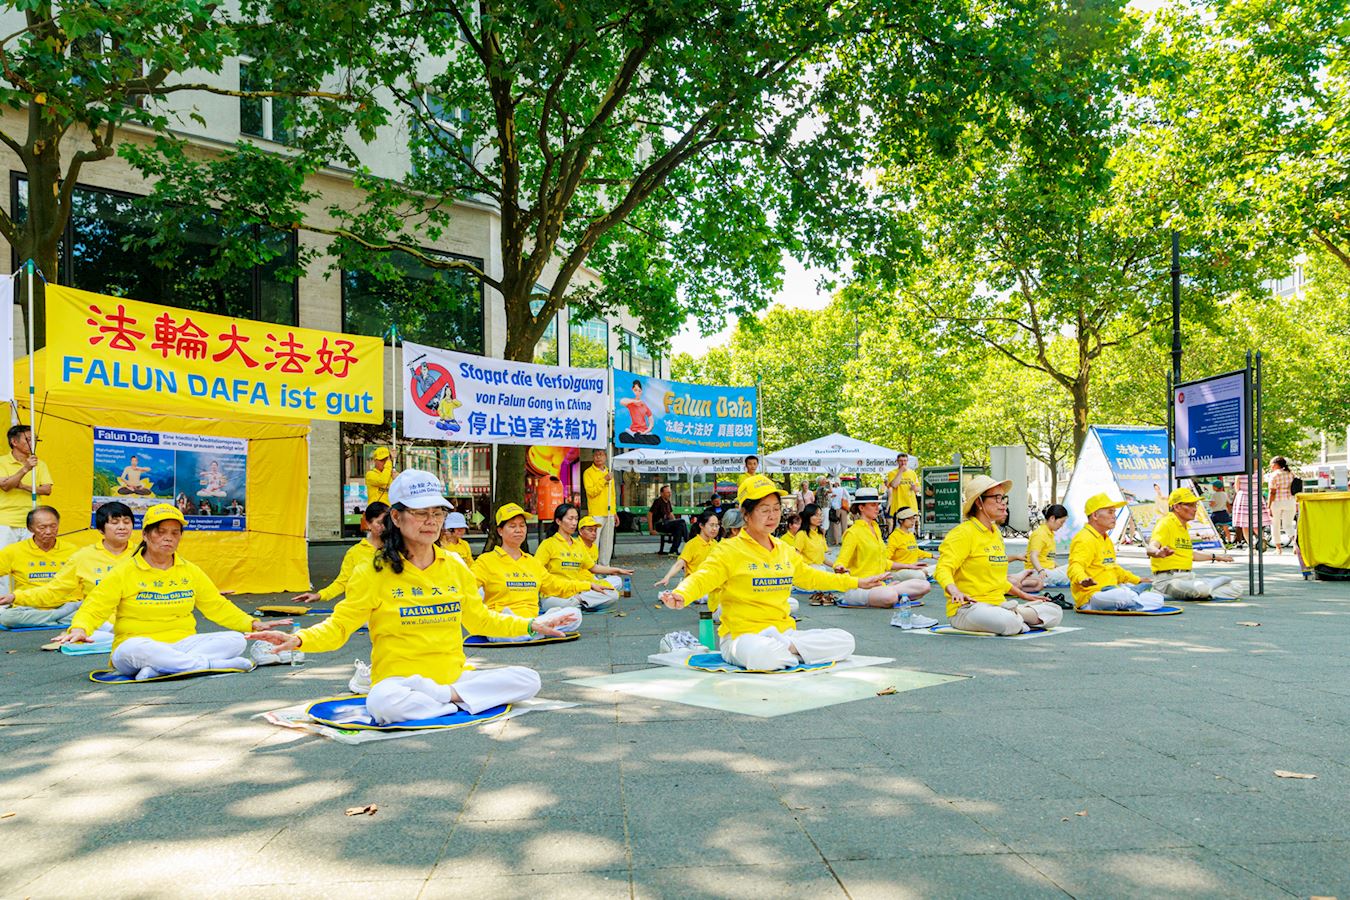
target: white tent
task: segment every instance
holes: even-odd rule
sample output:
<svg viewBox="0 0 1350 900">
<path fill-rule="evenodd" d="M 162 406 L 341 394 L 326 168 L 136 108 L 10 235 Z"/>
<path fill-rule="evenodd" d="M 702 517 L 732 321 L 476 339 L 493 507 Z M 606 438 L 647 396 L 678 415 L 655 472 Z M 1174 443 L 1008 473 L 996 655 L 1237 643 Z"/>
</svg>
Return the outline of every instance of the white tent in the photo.
<svg viewBox="0 0 1350 900">
<path fill-rule="evenodd" d="M 897 451 L 835 433 L 769 455 L 764 458 L 764 467 L 771 472 L 802 473 L 822 472 L 830 474 L 851 473 L 884 473 L 895 467 Z"/>
<path fill-rule="evenodd" d="M 739 456 L 704 454 L 648 448 L 642 448 L 615 455 L 612 460 L 612 468 L 618 471 L 629 471 L 652 474 L 682 473 L 691 474 L 718 474 L 744 471 L 743 457 Z"/>
</svg>

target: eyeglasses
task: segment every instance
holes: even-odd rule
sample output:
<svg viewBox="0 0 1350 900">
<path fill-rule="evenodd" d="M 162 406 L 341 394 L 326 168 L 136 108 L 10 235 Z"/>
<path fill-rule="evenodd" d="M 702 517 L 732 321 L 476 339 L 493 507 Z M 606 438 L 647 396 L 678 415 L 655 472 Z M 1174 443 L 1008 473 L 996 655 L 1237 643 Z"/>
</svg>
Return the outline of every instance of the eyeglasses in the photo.
<svg viewBox="0 0 1350 900">
<path fill-rule="evenodd" d="M 982 495 L 981 500 L 990 500 L 995 502 L 1006 503 L 1008 500 L 1008 495 L 1004 494 L 990 494 L 986 495 Z"/>
<path fill-rule="evenodd" d="M 432 519 L 439 520 L 443 520 L 447 517 L 447 512 L 444 508 L 438 507 L 415 509 L 408 509 L 399 511 L 403 514 L 418 520 L 427 520 Z"/>
</svg>

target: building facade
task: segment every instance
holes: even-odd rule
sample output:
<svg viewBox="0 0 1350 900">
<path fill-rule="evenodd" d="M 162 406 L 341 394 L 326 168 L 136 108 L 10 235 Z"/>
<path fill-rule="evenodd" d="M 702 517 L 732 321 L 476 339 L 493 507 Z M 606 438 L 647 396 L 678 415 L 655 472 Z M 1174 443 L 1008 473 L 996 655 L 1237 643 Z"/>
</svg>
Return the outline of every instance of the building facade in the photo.
<svg viewBox="0 0 1350 900">
<path fill-rule="evenodd" d="M 402 339 L 469 353 L 501 357 L 506 339 L 505 311 L 500 295 L 465 276 L 428 268 L 410 256 L 390 258 L 397 275 L 381 278 L 346 267 L 327 253 L 331 238 L 313 232 L 258 231 L 255 240 L 274 243 L 281 254 L 272 265 L 222 270 L 217 250 L 223 236 L 209 232 L 184 235 L 184 250 L 169 261 L 125 248 L 143 229 L 139 208 L 151 186 L 121 158 L 84 165 L 64 237 L 58 273 L 43 273 L 53 281 L 89 291 L 240 318 L 374 336 L 385 335 L 386 409 L 392 411 L 399 380 L 391 376 L 395 356 L 387 335 L 396 322 Z M 354 531 L 353 507 L 372 449 L 394 439 L 392 413 L 383 427 L 316 422 L 311 433 L 308 530 L 312 540 L 334 539 Z M 667 362 L 645 348 L 630 315 L 583 322 L 563 310 L 536 347 L 536 363 L 603 368 L 612 365 L 654 376 L 668 375 Z M 180 134 L 205 152 L 226 150 L 242 139 L 284 153 L 286 137 L 279 102 L 199 94 L 175 96 Z M 405 464 L 435 464 L 453 483 L 467 510 L 485 508 L 491 483 L 492 451 L 484 446 L 402 442 Z M 470 259 L 493 277 L 501 276 L 500 217 L 490 205 L 459 202 L 451 228 L 421 249 L 435 254 Z M 393 123 L 363 148 L 364 161 L 375 174 L 398 179 L 410 166 L 406 125 Z M 311 178 L 313 224 L 327 226 L 324 208 L 360 202 L 349 172 L 330 168 Z M 0 200 L 13 217 L 23 217 L 28 187 L 22 164 L 6 149 L 9 176 L 0 187 Z M 248 86 L 247 64 L 232 64 L 219 77 L 226 87 Z M 286 277 L 303 248 L 319 254 L 299 277 Z M 15 303 L 16 354 L 25 353 L 23 308 Z M 152 134 L 126 128 L 122 140 L 148 142 Z M 12 272 L 20 263 L 12 249 L 1 266 Z M 80 147 L 72 140 L 62 153 L 67 158 Z M 15 134 L 26 128 L 11 110 Z M 595 274 L 584 270 L 576 278 L 594 283 Z"/>
</svg>

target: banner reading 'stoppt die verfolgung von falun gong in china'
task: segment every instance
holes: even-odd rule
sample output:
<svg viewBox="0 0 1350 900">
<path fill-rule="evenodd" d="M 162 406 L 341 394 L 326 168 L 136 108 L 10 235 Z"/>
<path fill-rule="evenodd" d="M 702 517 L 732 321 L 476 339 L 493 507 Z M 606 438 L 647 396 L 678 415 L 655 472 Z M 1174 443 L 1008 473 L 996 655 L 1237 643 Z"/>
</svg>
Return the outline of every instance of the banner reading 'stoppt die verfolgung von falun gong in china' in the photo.
<svg viewBox="0 0 1350 900">
<path fill-rule="evenodd" d="M 607 445 L 608 391 L 606 370 L 556 367 L 471 355 L 407 342 L 402 345 L 404 432 L 407 437 L 480 443 L 602 448 Z"/>
<path fill-rule="evenodd" d="M 383 422 L 383 339 L 329 332 L 233 318 L 104 296 L 51 284 L 45 288 L 48 315 L 47 388 L 53 399 L 65 398 L 93 406 L 103 405 L 196 416 L 336 420 L 374 423 Z"/>
</svg>

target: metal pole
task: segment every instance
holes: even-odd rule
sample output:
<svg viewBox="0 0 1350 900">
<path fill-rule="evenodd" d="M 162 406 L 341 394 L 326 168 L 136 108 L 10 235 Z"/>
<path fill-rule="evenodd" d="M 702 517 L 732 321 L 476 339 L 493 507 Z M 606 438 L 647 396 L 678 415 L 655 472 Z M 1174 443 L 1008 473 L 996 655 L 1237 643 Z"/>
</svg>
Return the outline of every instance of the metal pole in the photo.
<svg viewBox="0 0 1350 900">
<path fill-rule="evenodd" d="M 1257 403 L 1257 448 L 1257 459 L 1259 463 L 1265 455 L 1264 438 L 1261 432 L 1262 425 L 1261 416 L 1261 352 L 1258 348 L 1257 355 L 1257 389 L 1255 389 L 1255 403 Z M 1257 552 L 1257 594 L 1265 595 L 1265 542 L 1263 542 Z M 1262 534 L 1262 517 L 1265 510 L 1257 506 L 1257 534 Z M 1258 479 L 1257 486 L 1257 500 L 1261 500 L 1261 483 Z M 1258 464 L 1257 469 L 1257 479 L 1261 478 L 1262 467 Z M 1273 540 L 1281 540 L 1277 533 Z"/>
<path fill-rule="evenodd" d="M 399 358 L 398 345 L 398 338 L 396 325 L 391 325 L 390 331 L 391 351 L 391 466 L 397 469 L 399 464 L 398 455 L 398 414 L 401 391 L 400 374 L 398 367 Z"/>
<path fill-rule="evenodd" d="M 33 456 L 37 453 L 36 443 L 37 439 L 35 399 L 35 361 L 34 292 L 35 263 L 31 257 L 26 263 L 25 270 L 27 277 L 27 323 L 28 329 L 27 342 L 29 373 L 30 449 Z M 37 490 L 38 482 L 38 473 L 35 468 L 31 474 L 31 507 L 36 508 L 38 500 Z"/>
<path fill-rule="evenodd" d="M 1169 493 L 1175 488 L 1175 470 L 1176 466 L 1175 451 L 1175 393 L 1176 384 L 1173 373 L 1169 373 L 1167 377 L 1167 426 L 1168 448 L 1168 489 Z"/>
<path fill-rule="evenodd" d="M 1243 413 L 1247 444 L 1246 483 L 1245 487 L 1248 498 L 1246 513 L 1247 550 L 1249 575 L 1248 583 L 1249 593 L 1256 593 L 1255 552 L 1255 540 L 1252 526 L 1254 512 L 1252 508 L 1252 471 L 1255 454 L 1255 438 L 1253 426 L 1252 393 L 1253 382 L 1252 373 L 1252 354 L 1250 350 L 1246 353 L 1246 368 L 1244 376 L 1245 398 Z M 1259 487 L 1256 493 L 1256 500 L 1259 507 L 1260 496 Z"/>
<path fill-rule="evenodd" d="M 1179 383 L 1182 377 L 1181 371 L 1182 348 L 1180 286 L 1181 271 L 1180 258 L 1180 240 L 1178 231 L 1172 230 L 1171 300 L 1172 308 L 1172 380 L 1174 384 Z"/>
</svg>

